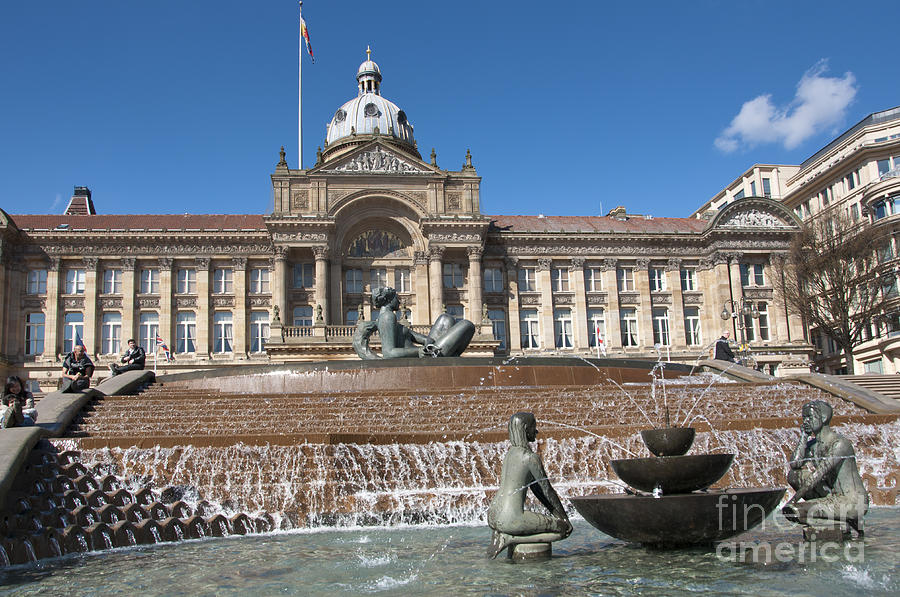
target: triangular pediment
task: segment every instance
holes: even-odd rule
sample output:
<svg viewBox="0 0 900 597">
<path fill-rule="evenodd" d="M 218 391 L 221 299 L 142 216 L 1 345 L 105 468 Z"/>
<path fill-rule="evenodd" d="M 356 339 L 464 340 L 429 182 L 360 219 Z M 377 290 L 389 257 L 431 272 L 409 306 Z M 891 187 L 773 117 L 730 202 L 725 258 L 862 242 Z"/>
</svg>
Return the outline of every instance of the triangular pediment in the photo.
<svg viewBox="0 0 900 597">
<path fill-rule="evenodd" d="M 435 170 L 414 157 L 398 150 L 376 141 L 355 150 L 315 169 L 319 172 L 350 174 L 381 175 L 410 175 L 433 174 Z"/>
<path fill-rule="evenodd" d="M 742 200 L 738 200 L 722 209 L 710 224 L 709 228 L 722 229 L 758 229 L 762 230 L 797 229 L 799 224 L 794 215 L 785 209 L 783 205 L 770 199 L 754 198 L 749 198 Z"/>
</svg>

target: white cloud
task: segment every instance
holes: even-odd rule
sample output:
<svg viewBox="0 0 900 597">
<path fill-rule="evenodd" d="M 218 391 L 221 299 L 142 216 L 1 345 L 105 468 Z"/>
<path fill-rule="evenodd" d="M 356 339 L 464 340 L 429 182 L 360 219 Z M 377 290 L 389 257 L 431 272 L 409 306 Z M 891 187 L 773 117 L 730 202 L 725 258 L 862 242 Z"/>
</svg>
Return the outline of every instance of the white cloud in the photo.
<svg viewBox="0 0 900 597">
<path fill-rule="evenodd" d="M 62 206 L 63 202 L 63 198 L 61 194 L 57 193 L 55 196 L 55 198 L 50 207 L 50 214 L 58 213 L 58 212 Z"/>
<path fill-rule="evenodd" d="M 723 152 L 733 152 L 741 146 L 751 147 L 767 143 L 782 143 L 786 149 L 793 149 L 812 136 L 841 122 L 857 91 L 855 76 L 849 71 L 839 78 L 825 76 L 828 61 L 823 59 L 805 73 L 797 85 L 796 95 L 792 102 L 781 108 L 774 106 L 770 94 L 761 95 L 743 104 L 740 111 L 730 124 L 714 142 L 715 146 Z"/>
</svg>

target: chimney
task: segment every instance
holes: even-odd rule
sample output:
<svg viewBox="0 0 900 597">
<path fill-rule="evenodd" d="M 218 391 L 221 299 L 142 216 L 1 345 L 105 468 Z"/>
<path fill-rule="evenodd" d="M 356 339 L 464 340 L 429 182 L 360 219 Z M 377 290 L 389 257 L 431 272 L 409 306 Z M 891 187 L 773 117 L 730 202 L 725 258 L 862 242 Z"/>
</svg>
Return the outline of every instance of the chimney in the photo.
<svg viewBox="0 0 900 597">
<path fill-rule="evenodd" d="M 91 197 L 91 190 L 87 187 L 79 186 L 75 186 L 73 195 L 63 215 L 95 215 L 96 213 Z"/>
</svg>

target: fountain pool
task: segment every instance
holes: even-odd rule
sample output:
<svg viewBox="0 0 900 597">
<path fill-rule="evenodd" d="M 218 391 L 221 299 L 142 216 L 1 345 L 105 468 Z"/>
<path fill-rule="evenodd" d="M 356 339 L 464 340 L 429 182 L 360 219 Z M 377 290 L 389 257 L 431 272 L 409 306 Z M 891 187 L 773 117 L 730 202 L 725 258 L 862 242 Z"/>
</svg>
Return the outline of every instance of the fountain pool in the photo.
<svg viewBox="0 0 900 597">
<path fill-rule="evenodd" d="M 765 526 L 740 537 L 741 545 L 778 545 L 785 555 L 763 561 L 734 561 L 735 549 L 708 549 L 669 551 L 646 550 L 599 534 L 583 520 L 574 520 L 575 530 L 571 537 L 554 545 L 554 559 L 529 565 L 483 558 L 489 530 L 482 526 L 379 528 L 274 533 L 266 535 L 201 540 L 70 556 L 33 565 L 10 568 L 0 572 L 0 594 L 187 594 L 198 595 L 373 594 L 394 595 L 532 594 L 555 595 L 651 593 L 673 595 L 700 593 L 770 595 L 821 595 L 824 586 L 830 595 L 897 594 L 900 589 L 900 572 L 895 554 L 900 550 L 900 507 L 874 508 L 867 517 L 868 531 L 863 544 L 848 554 L 838 553 L 833 560 L 823 561 L 821 552 L 813 562 L 809 552 L 798 552 L 799 529 L 782 519 L 768 519 Z"/>
</svg>

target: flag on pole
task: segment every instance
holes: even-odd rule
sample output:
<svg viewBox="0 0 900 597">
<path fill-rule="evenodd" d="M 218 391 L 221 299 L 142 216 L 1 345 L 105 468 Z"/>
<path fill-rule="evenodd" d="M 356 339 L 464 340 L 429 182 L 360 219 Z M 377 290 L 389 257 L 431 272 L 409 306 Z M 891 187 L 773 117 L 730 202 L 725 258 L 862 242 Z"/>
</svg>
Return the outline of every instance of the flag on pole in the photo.
<svg viewBox="0 0 900 597">
<path fill-rule="evenodd" d="M 312 62 L 316 62 L 314 56 L 307 27 L 305 21 L 301 14 L 300 19 L 300 32 L 305 44 L 306 50 L 310 57 Z"/>
<path fill-rule="evenodd" d="M 165 358 L 167 362 L 174 360 L 168 347 L 159 334 L 157 334 L 155 339 L 157 351 L 162 350 L 164 353 Z"/>
<path fill-rule="evenodd" d="M 80 336 L 76 330 L 75 337 L 75 339 L 73 347 L 74 349 L 74 346 L 81 346 L 85 351 L 86 353 L 86 348 L 81 337 Z"/>
<path fill-rule="evenodd" d="M 601 350 L 604 355 L 606 355 L 606 350 L 605 343 L 603 337 L 601 333 L 601 328 L 600 323 L 598 320 L 595 325 L 595 334 L 596 342 L 598 349 L 598 354 Z"/>
</svg>

